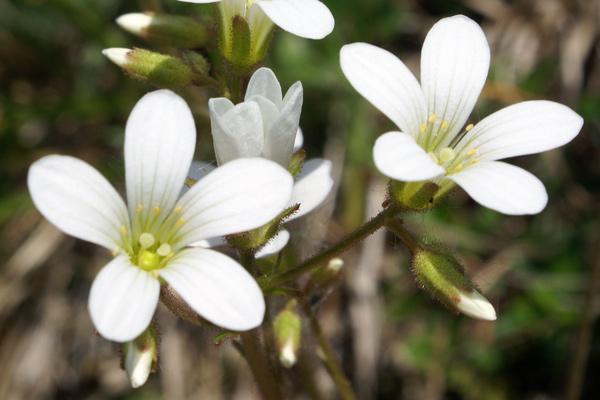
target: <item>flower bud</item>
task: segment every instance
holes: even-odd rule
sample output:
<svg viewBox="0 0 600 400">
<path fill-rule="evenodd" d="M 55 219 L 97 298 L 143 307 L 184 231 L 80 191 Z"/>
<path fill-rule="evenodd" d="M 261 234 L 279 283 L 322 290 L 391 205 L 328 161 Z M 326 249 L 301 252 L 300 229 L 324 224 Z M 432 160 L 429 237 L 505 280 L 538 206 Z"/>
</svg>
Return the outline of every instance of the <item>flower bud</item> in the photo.
<svg viewBox="0 0 600 400">
<path fill-rule="evenodd" d="M 480 293 L 477 287 L 465 276 L 463 267 L 453 254 L 441 244 L 427 245 L 415 252 L 412 262 L 413 270 L 418 281 L 424 289 L 428 291 L 438 300 L 452 310 L 459 312 L 473 318 L 492 321 L 496 319 L 496 314 L 493 307 Z"/>
<path fill-rule="evenodd" d="M 156 369 L 158 358 L 158 348 L 157 343 L 158 341 L 156 329 L 152 323 L 142 334 L 132 341 L 128 342 L 122 344 L 122 364 L 130 380 L 133 388 L 137 388 L 143 385 L 147 380 L 150 373 Z"/>
<path fill-rule="evenodd" d="M 275 318 L 273 324 L 273 330 L 276 342 L 279 352 L 279 360 L 285 368 L 290 368 L 297 362 L 297 353 L 300 345 L 301 329 L 301 321 L 294 309 L 297 301 L 293 300 L 287 304 L 285 309 L 280 312 Z"/>
<path fill-rule="evenodd" d="M 148 41 L 154 43 L 173 46 L 179 48 L 195 48 L 203 46 L 207 42 L 208 36 L 206 26 L 189 17 L 149 12 L 143 13 L 132 13 L 123 15 L 116 19 L 117 24 L 127 31 Z"/>
<path fill-rule="evenodd" d="M 110 48 L 103 50 L 103 54 L 116 64 L 124 69 L 122 70 L 131 77 L 150 84 L 158 88 L 175 89 L 191 84 L 193 75 L 189 67 L 178 58 L 168 55 L 157 53 L 142 49 Z"/>
<path fill-rule="evenodd" d="M 440 188 L 437 184 L 428 181 L 424 182 L 401 182 L 393 180 L 389 184 L 388 191 L 389 195 L 389 199 L 399 206 L 402 210 L 415 212 L 424 211 L 434 206 L 435 204 L 433 200 L 435 195 Z"/>
<path fill-rule="evenodd" d="M 332 258 L 325 267 L 317 268 L 310 272 L 310 277 L 312 284 L 321 288 L 327 288 L 336 282 L 341 273 L 344 263 L 341 258 Z"/>
</svg>

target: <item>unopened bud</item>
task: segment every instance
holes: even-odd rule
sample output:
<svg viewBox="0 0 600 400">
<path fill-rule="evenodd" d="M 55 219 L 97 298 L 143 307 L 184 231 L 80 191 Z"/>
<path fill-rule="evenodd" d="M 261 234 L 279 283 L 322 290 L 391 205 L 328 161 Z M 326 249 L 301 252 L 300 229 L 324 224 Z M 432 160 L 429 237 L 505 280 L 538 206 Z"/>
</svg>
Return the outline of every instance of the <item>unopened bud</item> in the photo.
<svg viewBox="0 0 600 400">
<path fill-rule="evenodd" d="M 284 367 L 289 368 L 293 366 L 297 360 L 297 353 L 300 345 L 301 329 L 301 320 L 294 310 L 297 301 L 293 300 L 287 304 L 285 309 L 280 312 L 275 318 L 273 324 L 273 330 L 277 346 L 279 350 L 279 359 Z"/>
<path fill-rule="evenodd" d="M 122 344 L 122 364 L 130 380 L 133 388 L 137 388 L 143 385 L 147 380 L 151 372 L 155 370 L 158 358 L 157 339 L 157 335 L 156 328 L 152 324 L 142 334 L 132 341 L 128 342 Z"/>
<path fill-rule="evenodd" d="M 492 321 L 496 319 L 496 314 L 493 307 L 479 292 L 478 288 L 465 276 L 463 267 L 453 254 L 442 245 L 428 245 L 415 253 L 412 262 L 415 275 L 418 281 L 424 289 L 428 291 L 439 301 L 453 310 L 473 318 Z"/>
<path fill-rule="evenodd" d="M 326 288 L 330 286 L 336 282 L 341 273 L 344 263 L 341 258 L 332 258 L 326 266 L 314 269 L 310 274 L 311 281 L 314 285 L 322 288 Z"/>
<path fill-rule="evenodd" d="M 153 43 L 174 46 L 178 48 L 196 48 L 202 46 L 206 43 L 208 35 L 206 26 L 189 17 L 149 12 L 143 13 L 131 13 L 120 16 L 116 21 L 119 26 L 131 33 Z"/>
<path fill-rule="evenodd" d="M 157 53 L 142 49 L 110 48 L 103 50 L 103 54 L 116 64 L 121 67 L 125 73 L 134 78 L 150 84 L 158 88 L 175 89 L 188 85 L 192 82 L 192 70 L 178 58 L 168 55 Z"/>
</svg>

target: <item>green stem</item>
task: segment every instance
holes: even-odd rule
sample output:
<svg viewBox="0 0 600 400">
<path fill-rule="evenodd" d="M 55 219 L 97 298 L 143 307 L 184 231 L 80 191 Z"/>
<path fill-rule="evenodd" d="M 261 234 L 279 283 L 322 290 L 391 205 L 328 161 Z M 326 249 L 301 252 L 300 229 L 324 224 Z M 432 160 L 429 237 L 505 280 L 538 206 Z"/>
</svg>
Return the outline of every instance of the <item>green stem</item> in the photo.
<svg viewBox="0 0 600 400">
<path fill-rule="evenodd" d="M 399 237 L 402 241 L 408 248 L 413 257 L 417 251 L 422 250 L 421 244 L 414 239 L 404 228 L 401 218 L 395 218 L 387 221 L 386 223 L 386 227 Z"/>
<path fill-rule="evenodd" d="M 268 274 L 261 277 L 257 280 L 262 289 L 268 289 L 294 279 L 303 274 L 308 272 L 317 267 L 324 264 L 333 258 L 338 256 L 346 251 L 385 225 L 387 220 L 394 217 L 397 213 L 397 209 L 393 206 L 389 206 L 356 230 L 326 250 L 317 254 L 293 268 L 278 274 Z"/>
<path fill-rule="evenodd" d="M 344 400 L 356 400 L 356 397 L 338 362 L 336 361 L 335 356 L 316 319 L 310 307 L 307 303 L 303 303 L 303 310 L 309 320 L 311 329 L 318 342 L 323 354 L 323 360 L 327 369 L 335 383 L 341 395 Z"/>
<path fill-rule="evenodd" d="M 283 398 L 281 391 L 277 385 L 262 346 L 258 337 L 257 329 L 250 331 L 241 333 L 242 344 L 245 357 L 252 371 L 264 400 L 278 400 Z"/>
</svg>

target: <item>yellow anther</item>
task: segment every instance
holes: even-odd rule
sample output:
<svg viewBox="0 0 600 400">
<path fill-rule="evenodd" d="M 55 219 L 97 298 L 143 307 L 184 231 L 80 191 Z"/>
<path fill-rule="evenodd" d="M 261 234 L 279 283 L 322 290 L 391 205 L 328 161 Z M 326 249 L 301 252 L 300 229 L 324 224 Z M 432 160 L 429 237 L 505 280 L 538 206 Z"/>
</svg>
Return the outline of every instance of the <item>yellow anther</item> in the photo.
<svg viewBox="0 0 600 400">
<path fill-rule="evenodd" d="M 435 121 L 436 114 L 435 116 L 435 114 L 431 114 L 428 119 L 428 122 L 431 123 Z"/>
<path fill-rule="evenodd" d="M 126 228 L 123 224 L 121 227 L 121 232 L 122 234 L 126 234 L 127 232 Z"/>
<path fill-rule="evenodd" d="M 166 257 L 167 260 L 171 259 L 174 255 L 174 253 L 169 253 Z"/>
<path fill-rule="evenodd" d="M 428 154 L 433 161 L 437 164 L 439 163 L 438 159 L 433 152 L 429 152 Z"/>
<path fill-rule="evenodd" d="M 160 207 L 156 206 L 153 208 L 153 212 L 154 214 L 158 214 L 159 210 L 159 208 Z"/>
<path fill-rule="evenodd" d="M 472 165 L 478 162 L 478 161 L 477 159 L 473 159 L 469 161 L 470 165 Z"/>
<path fill-rule="evenodd" d="M 472 124 L 470 124 L 466 126 L 465 131 L 468 132 L 475 126 Z"/>
<path fill-rule="evenodd" d="M 112 257 L 116 257 L 118 253 L 116 252 L 118 251 L 111 251 L 110 253 Z"/>
<path fill-rule="evenodd" d="M 179 226 L 181 226 L 183 224 L 183 220 L 181 218 L 177 220 L 176 224 Z"/>
<path fill-rule="evenodd" d="M 462 166 L 462 162 L 461 164 L 457 165 L 455 169 L 455 172 L 460 172 L 462 168 L 463 164 Z"/>
<path fill-rule="evenodd" d="M 151 271 L 153 272 L 151 272 L 154 277 L 157 278 L 159 277 L 159 274 L 157 269 L 153 270 Z"/>
<path fill-rule="evenodd" d="M 474 149 L 470 149 L 467 153 L 467 156 L 473 156 L 477 151 L 477 149 L 473 148 Z"/>
<path fill-rule="evenodd" d="M 420 130 L 421 133 L 425 132 L 426 128 L 427 128 L 426 125 L 422 124 L 424 125 L 421 125 Z"/>
<path fill-rule="evenodd" d="M 182 206 L 180 206 L 182 205 L 178 206 L 174 209 L 174 213 L 178 213 L 182 210 Z"/>
<path fill-rule="evenodd" d="M 143 206 L 140 204 L 138 204 L 136 208 L 136 210 L 138 213 L 142 211 L 143 210 Z"/>
<path fill-rule="evenodd" d="M 445 120 L 441 125 L 441 130 L 446 130 L 448 125 L 448 124 Z"/>
</svg>

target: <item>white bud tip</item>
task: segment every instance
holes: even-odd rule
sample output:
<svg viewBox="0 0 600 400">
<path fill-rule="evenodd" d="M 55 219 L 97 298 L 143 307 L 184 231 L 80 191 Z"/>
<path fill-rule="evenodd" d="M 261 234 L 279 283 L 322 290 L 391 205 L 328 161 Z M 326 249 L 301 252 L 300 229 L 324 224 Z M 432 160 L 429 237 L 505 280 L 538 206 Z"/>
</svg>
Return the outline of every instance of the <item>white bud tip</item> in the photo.
<svg viewBox="0 0 600 400">
<path fill-rule="evenodd" d="M 286 368 L 291 368 L 296 363 L 297 359 L 293 346 L 292 342 L 288 342 L 283 348 L 280 353 L 280 357 L 279 358 L 282 365 Z"/>
<path fill-rule="evenodd" d="M 496 320 L 496 313 L 494 308 L 485 297 L 475 290 L 470 293 L 460 293 L 460 298 L 458 304 L 456 304 L 457 309 L 464 314 L 472 318 L 490 321 Z"/>
<path fill-rule="evenodd" d="M 102 53 L 114 63 L 120 67 L 124 67 L 128 63 L 127 54 L 133 50 L 125 48 L 109 48 L 103 50 Z"/>
<path fill-rule="evenodd" d="M 129 346 L 125 362 L 125 370 L 131 381 L 132 388 L 137 388 L 143 385 L 147 380 L 151 371 L 153 359 L 152 353 L 150 351 L 140 352 L 134 344 L 129 343 Z"/>
<path fill-rule="evenodd" d="M 138 36 L 142 35 L 143 31 L 150 25 L 154 17 L 153 16 L 141 13 L 130 13 L 121 16 L 116 19 L 116 23 L 122 28 L 127 31 L 133 34 Z"/>
</svg>

